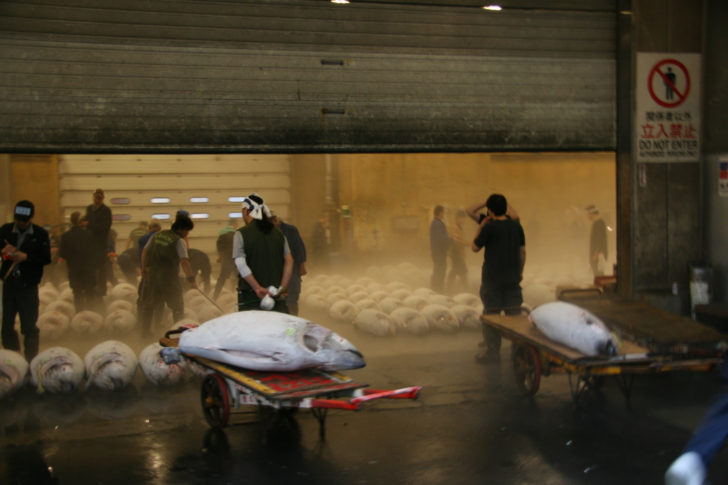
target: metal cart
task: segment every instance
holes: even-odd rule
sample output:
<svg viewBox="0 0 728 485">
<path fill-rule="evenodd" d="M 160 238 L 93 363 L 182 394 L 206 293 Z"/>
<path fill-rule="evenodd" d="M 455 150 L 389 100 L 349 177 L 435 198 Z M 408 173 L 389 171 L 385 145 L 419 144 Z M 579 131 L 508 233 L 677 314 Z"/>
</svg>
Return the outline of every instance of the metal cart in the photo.
<svg viewBox="0 0 728 485">
<path fill-rule="evenodd" d="M 310 409 L 319 423 L 320 437 L 325 435 L 325 420 L 329 409 L 359 410 L 362 404 L 379 399 L 418 399 L 421 386 L 414 386 L 391 390 L 379 390 L 367 389 L 368 384 L 359 383 L 347 376 L 337 372 L 328 372 L 317 369 L 308 369 L 292 372 L 264 372 L 245 369 L 193 355 L 184 353 L 184 357 L 201 366 L 208 371 L 202 382 L 201 391 L 201 401 L 203 413 L 209 425 L 214 428 L 224 428 L 228 424 L 232 412 L 244 406 L 258 406 L 262 420 L 271 414 L 263 410 L 291 414 L 300 409 Z M 165 338 L 159 341 L 163 346 L 172 347 L 176 346 L 177 340 Z"/>
<path fill-rule="evenodd" d="M 568 375 L 572 399 L 575 406 L 587 390 L 598 389 L 606 376 L 619 376 L 620 387 L 629 402 L 634 375 L 677 371 L 709 371 L 722 362 L 723 358 L 716 356 L 693 357 L 687 354 L 652 354 L 649 349 L 629 341 L 622 341 L 619 355 L 609 358 L 592 358 L 548 338 L 533 325 L 526 316 L 482 315 L 483 324 L 490 326 L 512 342 L 512 364 L 517 385 L 528 395 L 534 395 L 539 389 L 541 378 L 555 373 Z"/>
</svg>

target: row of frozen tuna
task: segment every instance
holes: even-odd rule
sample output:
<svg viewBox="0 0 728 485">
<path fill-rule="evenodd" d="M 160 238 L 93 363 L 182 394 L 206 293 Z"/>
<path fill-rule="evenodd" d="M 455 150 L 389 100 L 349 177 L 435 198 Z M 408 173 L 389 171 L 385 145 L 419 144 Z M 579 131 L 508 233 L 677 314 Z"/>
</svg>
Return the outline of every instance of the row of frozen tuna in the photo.
<svg viewBox="0 0 728 485">
<path fill-rule="evenodd" d="M 76 311 L 73 299 L 73 293 L 66 281 L 57 288 L 48 282 L 39 288 L 40 312 L 37 324 L 43 339 L 58 340 L 70 331 L 80 334 L 96 335 L 102 332 L 117 335 L 126 335 L 135 329 L 138 323 L 136 305 L 138 289 L 129 283 L 120 283 L 110 288 L 106 298 L 106 315 L 90 310 Z M 214 304 L 197 290 L 190 290 L 185 295 L 185 320 L 203 322 L 215 318 L 223 313 L 219 308 L 235 310 L 236 296 L 226 289 Z"/>
<path fill-rule="evenodd" d="M 115 340 L 108 340 L 93 347 L 85 356 L 83 360 L 72 350 L 59 346 L 51 347 L 41 352 L 28 363 L 19 352 L 0 348 L 0 398 L 8 396 L 29 382 L 40 393 L 66 393 L 80 389 L 85 378 L 84 389 L 93 388 L 110 391 L 122 389 L 131 383 L 139 366 L 150 383 L 159 386 L 167 386 L 176 384 L 184 380 L 188 375 L 186 361 L 168 365 L 162 359 L 160 353 L 162 346 L 157 343 L 151 344 L 142 350 L 138 358 L 134 351 L 125 343 Z"/>
<path fill-rule="evenodd" d="M 479 297 L 470 293 L 461 293 L 451 297 L 437 293 L 430 289 L 422 287 L 411 291 L 404 282 L 395 281 L 382 284 L 369 277 L 361 277 L 352 282 L 341 276 L 322 276 L 316 278 L 306 288 L 305 304 L 314 310 L 327 312 L 330 317 L 336 321 L 353 323 L 360 330 L 380 336 L 386 336 L 402 332 L 416 334 L 425 334 L 431 331 L 453 332 L 459 329 L 474 330 L 481 328 L 480 319 L 482 304 Z"/>
<path fill-rule="evenodd" d="M 339 320 L 344 320 L 343 316 L 351 315 L 347 319 L 359 330 L 378 336 L 390 336 L 400 333 L 422 335 L 432 332 L 453 332 L 459 330 L 477 330 L 481 328 L 480 317 L 481 312 L 469 305 L 457 305 L 451 308 L 436 304 L 429 304 L 419 310 L 407 307 L 396 308 L 389 313 L 372 308 L 357 311 L 342 302 L 333 304 L 329 314 Z"/>
</svg>

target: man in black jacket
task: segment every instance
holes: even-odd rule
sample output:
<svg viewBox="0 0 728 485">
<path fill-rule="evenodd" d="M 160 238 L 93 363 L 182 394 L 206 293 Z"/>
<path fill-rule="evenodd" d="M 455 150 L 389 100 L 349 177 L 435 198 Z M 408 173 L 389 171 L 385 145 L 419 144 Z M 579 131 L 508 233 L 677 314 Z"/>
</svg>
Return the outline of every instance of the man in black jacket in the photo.
<svg viewBox="0 0 728 485">
<path fill-rule="evenodd" d="M 2 296 L 2 346 L 7 349 L 20 351 L 20 341 L 14 328 L 16 313 L 20 316 L 21 332 L 24 336 L 24 349 L 25 357 L 29 362 L 38 353 L 39 341 L 39 330 L 36 325 L 39 309 L 38 285 L 43 275 L 43 267 L 51 262 L 49 233 L 41 227 L 30 222 L 34 215 L 34 204 L 26 200 L 22 200 L 16 204 L 14 211 L 14 222 L 3 225 L 0 229 L 0 246 L 2 250 L 2 265 L 0 269 L 0 277 L 4 280 Z"/>
<path fill-rule="evenodd" d="M 86 211 L 86 218 L 88 223 L 86 228 L 92 236 L 92 245 L 89 249 L 89 256 L 93 261 L 96 280 L 95 289 L 98 298 L 102 298 L 106 293 L 106 282 L 108 278 L 107 272 L 108 270 L 109 235 L 112 223 L 112 213 L 109 207 L 103 203 L 105 195 L 103 190 L 99 188 L 93 194 L 93 203 L 87 206 Z"/>
<path fill-rule="evenodd" d="M 74 302 L 76 311 L 91 310 L 103 312 L 101 299 L 97 297 L 95 290 L 96 281 L 94 272 L 95 264 L 88 256 L 89 247 L 93 244 L 90 233 L 85 229 L 81 227 L 81 214 L 78 210 L 71 214 L 71 228 L 61 236 L 59 256 L 65 260 L 67 264 L 69 282 L 74 294 Z"/>
</svg>

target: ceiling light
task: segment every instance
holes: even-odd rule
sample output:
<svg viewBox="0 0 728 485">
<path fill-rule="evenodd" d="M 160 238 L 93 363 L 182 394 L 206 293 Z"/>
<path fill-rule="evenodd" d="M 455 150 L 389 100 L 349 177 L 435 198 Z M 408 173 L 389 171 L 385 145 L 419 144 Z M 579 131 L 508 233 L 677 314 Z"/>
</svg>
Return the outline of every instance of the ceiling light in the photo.
<svg viewBox="0 0 728 485">
<path fill-rule="evenodd" d="M 502 9 L 503 8 L 499 5 L 485 5 L 482 7 L 484 10 L 495 11 L 501 11 Z"/>
<path fill-rule="evenodd" d="M 330 0 L 331 3 L 338 4 L 348 4 L 351 2 L 348 0 Z"/>
</svg>

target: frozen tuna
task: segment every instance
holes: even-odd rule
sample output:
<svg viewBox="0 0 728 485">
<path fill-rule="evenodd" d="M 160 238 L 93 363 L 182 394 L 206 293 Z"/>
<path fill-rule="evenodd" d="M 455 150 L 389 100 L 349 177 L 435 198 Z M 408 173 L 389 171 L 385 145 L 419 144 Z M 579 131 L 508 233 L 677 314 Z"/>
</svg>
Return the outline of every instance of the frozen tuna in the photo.
<svg viewBox="0 0 728 485">
<path fill-rule="evenodd" d="M 615 337 L 598 317 L 578 306 L 567 302 L 555 301 L 538 306 L 529 314 L 529 320 L 550 339 L 577 350 L 588 356 L 608 355 L 612 356 L 617 354 L 619 345 Z"/>
<path fill-rule="evenodd" d="M 44 312 L 58 311 L 65 314 L 70 318 L 76 313 L 74 304 L 69 302 L 65 300 L 60 299 L 46 305 Z"/>
<path fill-rule="evenodd" d="M 401 330 L 413 334 L 420 335 L 428 333 L 429 329 L 429 324 L 426 318 L 421 315 L 418 311 L 408 307 L 401 307 L 394 310 L 390 313 L 390 316 L 397 326 L 398 331 Z"/>
<path fill-rule="evenodd" d="M 87 387 L 93 386 L 105 390 L 111 391 L 121 389 L 130 384 L 136 372 L 138 363 L 137 357 L 131 348 L 122 342 L 114 340 L 108 340 L 97 345 L 88 352 L 84 359 L 87 376 Z"/>
<path fill-rule="evenodd" d="M 138 289 L 134 285 L 127 283 L 119 283 L 110 290 L 109 294 L 110 300 L 117 300 L 121 299 L 126 300 L 132 303 L 136 303 L 138 296 Z"/>
<path fill-rule="evenodd" d="M 365 298 L 354 302 L 354 304 L 359 312 L 368 309 L 372 309 L 379 310 L 379 306 L 376 301 L 370 298 Z"/>
<path fill-rule="evenodd" d="M 73 290 L 69 287 L 70 288 L 65 288 L 61 290 L 59 290 L 59 294 L 58 299 L 61 300 L 71 303 L 74 303 L 75 300 Z"/>
<path fill-rule="evenodd" d="M 482 302 L 479 296 L 471 293 L 460 293 L 452 297 L 452 299 L 455 303 L 455 304 L 472 306 L 477 309 L 482 309 Z"/>
<path fill-rule="evenodd" d="M 354 304 L 347 300 L 340 300 L 331 305 L 329 312 L 329 316 L 334 319 L 338 321 L 349 322 L 350 324 L 358 312 L 357 308 Z"/>
<path fill-rule="evenodd" d="M 94 334 L 100 331 L 104 325 L 104 318 L 99 314 L 95 312 L 87 310 L 85 310 L 76 314 L 71 321 L 71 327 L 75 332 Z"/>
<path fill-rule="evenodd" d="M 68 330 L 70 326 L 70 318 L 65 314 L 59 311 L 47 311 L 47 310 L 39 316 L 37 323 L 42 339 L 56 340 L 65 334 Z"/>
<path fill-rule="evenodd" d="M 118 310 L 125 310 L 133 313 L 135 310 L 135 304 L 126 300 L 115 300 L 108 305 L 107 310 L 107 315 L 114 312 Z"/>
<path fill-rule="evenodd" d="M 390 297 L 386 297 L 381 300 L 378 303 L 381 310 L 382 311 L 388 314 L 390 314 L 396 309 L 402 306 L 402 302 L 394 298 Z"/>
<path fill-rule="evenodd" d="M 459 327 L 459 321 L 448 308 L 442 305 L 432 304 L 426 306 L 421 310 L 421 314 L 427 319 L 430 329 L 435 330 L 449 332 L 456 331 Z"/>
<path fill-rule="evenodd" d="M 428 303 L 426 298 L 421 295 L 417 294 L 412 294 L 404 299 L 403 302 L 404 306 L 418 310 L 418 311 L 424 308 Z"/>
<path fill-rule="evenodd" d="M 472 306 L 460 304 L 457 304 L 449 309 L 457 319 L 460 325 L 460 328 L 468 330 L 479 330 L 483 328 L 480 320 L 481 313 Z"/>
<path fill-rule="evenodd" d="M 38 354 L 30 363 L 31 381 L 39 393 L 47 392 L 52 393 L 64 393 L 73 391 L 79 388 L 85 373 L 84 365 L 80 357 L 74 352 L 67 348 L 58 346 L 49 348 Z"/>
<path fill-rule="evenodd" d="M 362 331 L 378 336 L 391 336 L 396 334 L 396 327 L 394 322 L 390 317 L 390 316 L 376 309 L 364 309 L 358 313 L 353 323 L 356 328 Z"/>
<path fill-rule="evenodd" d="M 7 397 L 19 389 L 25 383 L 29 367 L 27 362 L 20 353 L 10 350 L 4 349 L 0 349 L 0 399 Z"/>
<path fill-rule="evenodd" d="M 183 352 L 203 357 L 248 369 L 266 371 L 292 371 L 307 368 L 321 368 L 325 370 L 339 370 L 360 368 L 365 365 L 362 355 L 349 341 L 329 329 L 299 317 L 277 312 L 252 310 L 228 314 L 209 321 L 198 327 L 185 331 L 179 338 L 179 349 Z"/>
<path fill-rule="evenodd" d="M 137 319 L 135 314 L 128 310 L 121 309 L 110 313 L 106 317 L 104 325 L 108 330 L 120 333 L 127 333 L 134 329 L 137 323 Z"/>
<path fill-rule="evenodd" d="M 160 353 L 163 347 L 158 343 L 154 343 L 143 349 L 139 356 L 139 364 L 144 374 L 152 384 L 162 387 L 171 386 L 184 381 L 186 377 L 186 360 L 181 360 L 178 362 L 168 364 L 164 362 Z"/>
</svg>

